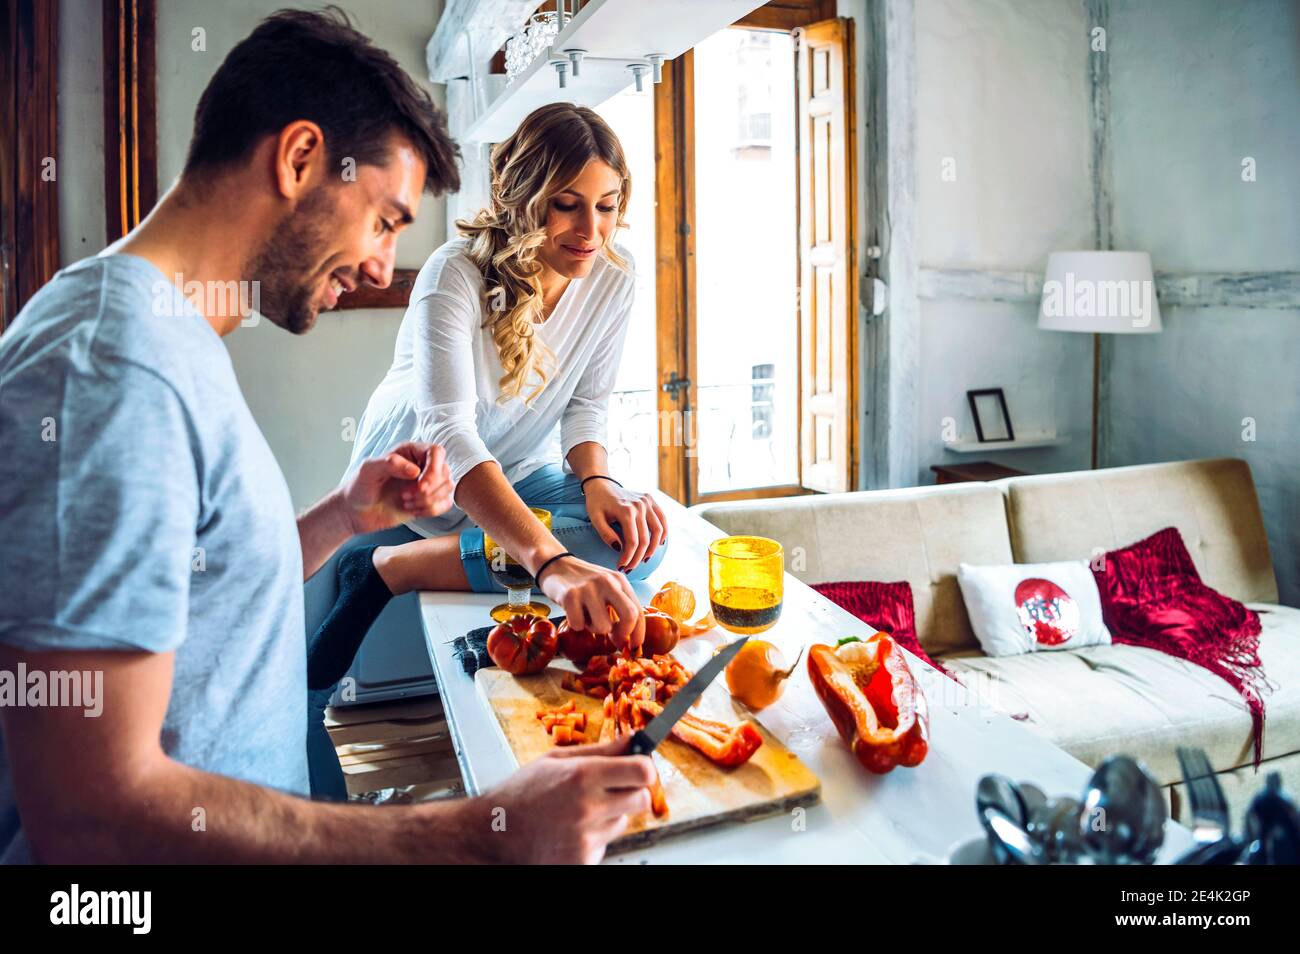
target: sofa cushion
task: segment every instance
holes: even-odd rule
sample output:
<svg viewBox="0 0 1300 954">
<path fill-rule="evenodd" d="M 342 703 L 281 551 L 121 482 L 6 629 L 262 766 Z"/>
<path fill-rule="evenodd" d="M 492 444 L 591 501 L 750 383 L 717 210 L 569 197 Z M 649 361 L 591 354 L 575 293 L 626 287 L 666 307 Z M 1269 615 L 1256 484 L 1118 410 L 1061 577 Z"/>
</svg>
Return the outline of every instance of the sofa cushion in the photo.
<svg viewBox="0 0 1300 954">
<path fill-rule="evenodd" d="M 1028 563 L 1093 558 L 1100 553 L 1129 545 L 1169 525 L 1178 529 L 1206 586 L 1242 602 L 1277 602 L 1278 592 L 1261 514 L 1248 463 L 1235 459 L 1214 459 L 1015 478 L 998 482 L 1006 488 L 1008 519 L 1016 562 Z"/>
<path fill-rule="evenodd" d="M 1164 785 L 1181 780 L 1175 752 L 1176 745 L 1198 745 L 1205 749 L 1216 772 L 1250 765 L 1254 757 L 1251 715 L 1237 692 L 1225 681 L 1201 667 L 1154 650 L 1126 645 L 1090 646 L 1075 651 L 994 658 L 968 653 L 946 656 L 940 660 L 986 703 L 1000 709 L 1086 763 L 1094 766 L 1107 756 L 1121 751 L 1142 759 Z M 1259 650 L 1271 691 L 1267 693 L 1263 756 L 1267 760 L 1300 751 L 1300 609 L 1257 602 L 1263 630 Z"/>
<path fill-rule="evenodd" d="M 930 655 L 977 648 L 955 576 L 959 562 L 995 564 L 1012 562 L 1002 491 L 985 483 L 699 505 L 691 509 L 726 533 L 758 534 L 779 540 L 785 549 L 787 570 L 807 584 L 847 580 L 904 580 L 910 585 L 915 608 L 917 636 Z"/>
<path fill-rule="evenodd" d="M 1082 561 L 1062 561 L 1053 563 L 977 566 L 962 562 L 959 567 L 958 580 L 973 630 L 986 656 L 1005 656 L 1037 651 L 1068 651 L 1082 646 L 1111 643 L 1111 634 L 1104 623 L 1099 588 L 1088 564 Z"/>
</svg>

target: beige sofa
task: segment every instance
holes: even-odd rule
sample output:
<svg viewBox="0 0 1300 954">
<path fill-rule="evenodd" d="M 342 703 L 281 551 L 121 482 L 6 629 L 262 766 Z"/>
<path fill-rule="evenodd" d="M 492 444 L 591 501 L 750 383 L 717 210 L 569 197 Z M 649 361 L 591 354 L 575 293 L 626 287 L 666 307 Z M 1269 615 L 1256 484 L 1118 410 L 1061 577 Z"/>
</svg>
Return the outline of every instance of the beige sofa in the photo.
<svg viewBox="0 0 1300 954">
<path fill-rule="evenodd" d="M 1237 819 L 1267 771 L 1281 771 L 1288 790 L 1300 792 L 1300 610 L 1281 605 L 1252 477 L 1244 460 L 1217 459 L 1018 478 L 995 482 L 700 505 L 692 509 L 726 533 L 754 533 L 776 538 L 802 559 L 786 561 L 794 574 L 808 584 L 841 580 L 907 580 L 913 590 L 919 640 L 929 653 L 969 683 L 994 690 L 980 694 L 1025 725 L 1092 766 L 1111 753 L 1126 752 L 1141 758 L 1167 787 L 1181 780 L 1174 748 L 1181 743 L 1203 746 L 1220 777 Z M 1265 696 L 1267 718 L 1261 772 L 1254 772 L 1250 713 L 1232 687 L 1204 669 L 1153 650 L 1117 645 L 999 658 L 983 656 L 971 629 L 956 578 L 958 563 L 990 564 L 1090 558 L 1097 552 L 1127 545 L 1171 524 L 1179 529 L 1205 583 L 1261 612 L 1261 656 L 1272 691 Z M 1179 788 L 1168 792 L 1176 818 L 1185 815 Z"/>
</svg>

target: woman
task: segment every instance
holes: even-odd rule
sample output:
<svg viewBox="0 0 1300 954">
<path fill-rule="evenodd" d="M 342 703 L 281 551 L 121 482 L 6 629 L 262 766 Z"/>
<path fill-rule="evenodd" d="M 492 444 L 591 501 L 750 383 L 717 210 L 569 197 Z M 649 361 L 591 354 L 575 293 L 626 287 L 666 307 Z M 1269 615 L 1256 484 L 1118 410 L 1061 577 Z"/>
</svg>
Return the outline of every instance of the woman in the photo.
<svg viewBox="0 0 1300 954">
<path fill-rule="evenodd" d="M 484 529 L 534 575 L 541 590 L 571 619 L 624 645 L 637 639 L 633 627 L 641 606 L 628 581 L 645 578 L 661 561 L 667 528 L 664 514 L 650 495 L 625 489 L 609 474 L 605 437 L 606 410 L 618 367 L 633 298 L 632 265 L 612 241 L 627 209 L 631 182 L 620 143 L 608 125 L 589 108 L 554 103 L 532 112 L 513 135 L 492 150 L 491 204 L 429 258 L 416 281 L 397 341 L 393 365 L 365 408 L 349 469 L 410 439 L 442 445 L 455 486 L 455 507 L 443 515 L 407 525 L 410 543 L 358 548 L 339 560 L 339 598 L 309 645 L 308 683 L 314 691 L 328 689 L 344 675 L 369 627 L 390 597 L 414 590 L 500 590 L 489 575 L 483 544 Z M 548 531 L 528 507 L 552 510 L 554 532 Z M 558 425 L 560 454 L 550 449 Z"/>
</svg>

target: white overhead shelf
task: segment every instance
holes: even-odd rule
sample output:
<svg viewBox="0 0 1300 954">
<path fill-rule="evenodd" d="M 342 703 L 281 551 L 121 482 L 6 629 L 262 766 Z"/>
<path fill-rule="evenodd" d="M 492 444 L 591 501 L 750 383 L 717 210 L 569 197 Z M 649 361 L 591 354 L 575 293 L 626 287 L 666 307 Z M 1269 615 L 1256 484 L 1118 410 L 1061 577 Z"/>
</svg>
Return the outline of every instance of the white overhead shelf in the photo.
<svg viewBox="0 0 1300 954">
<path fill-rule="evenodd" d="M 571 102 L 594 107 L 627 88 L 635 80 L 628 64 L 649 64 L 648 56 L 658 54 L 671 60 L 763 4 L 754 0 L 589 0 L 556 38 L 549 52 L 542 52 L 486 109 L 461 137 L 470 142 L 497 143 L 514 131 L 522 119 L 539 106 L 554 102 Z M 550 60 L 570 50 L 585 50 L 578 77 L 568 76 L 564 89 Z M 652 79 L 647 73 L 644 81 L 647 91 Z"/>
<path fill-rule="evenodd" d="M 953 442 L 945 442 L 945 449 L 957 453 L 992 453 L 1013 450 L 1022 450 L 1058 446 L 1068 443 L 1070 436 L 1044 435 L 1034 435 L 1010 441 L 992 441 L 982 442 L 975 440 L 965 440 Z"/>
<path fill-rule="evenodd" d="M 588 50 L 592 55 L 615 59 L 639 60 L 650 54 L 662 54 L 668 59 L 675 58 L 708 36 L 730 25 L 764 3 L 751 0 L 589 0 L 557 38 L 553 49 L 560 51 L 575 48 Z"/>
<path fill-rule="evenodd" d="M 566 88 L 559 89 L 557 74 L 543 53 L 500 94 L 462 136 L 466 141 L 480 143 L 497 143 L 511 135 L 525 117 L 540 106 L 556 102 L 570 102 L 595 108 L 632 84 L 634 78 L 625 61 L 585 57 L 582 63 L 579 78 L 568 77 Z M 648 76 L 645 81 L 646 95 L 650 95 Z"/>
</svg>

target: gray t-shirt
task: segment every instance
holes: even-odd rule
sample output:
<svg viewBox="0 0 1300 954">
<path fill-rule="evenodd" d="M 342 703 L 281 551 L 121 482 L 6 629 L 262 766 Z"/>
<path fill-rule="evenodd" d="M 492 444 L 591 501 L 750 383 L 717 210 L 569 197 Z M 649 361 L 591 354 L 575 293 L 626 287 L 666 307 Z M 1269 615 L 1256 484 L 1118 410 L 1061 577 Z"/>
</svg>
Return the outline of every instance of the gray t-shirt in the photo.
<svg viewBox="0 0 1300 954">
<path fill-rule="evenodd" d="M 307 793 L 305 644 L 301 553 L 292 504 L 284 478 L 239 389 L 228 353 L 212 327 L 177 294 L 165 275 L 141 257 L 117 254 L 86 259 L 63 270 L 33 297 L 0 342 L 0 641 L 29 650 L 102 649 L 175 653 L 174 682 L 160 737 L 168 755 L 189 766 L 300 794 Z M 15 802 L 9 764 L 0 739 L 0 862 L 31 860 Z M 104 791 L 84 793 L 87 798 L 113 798 Z"/>
</svg>

